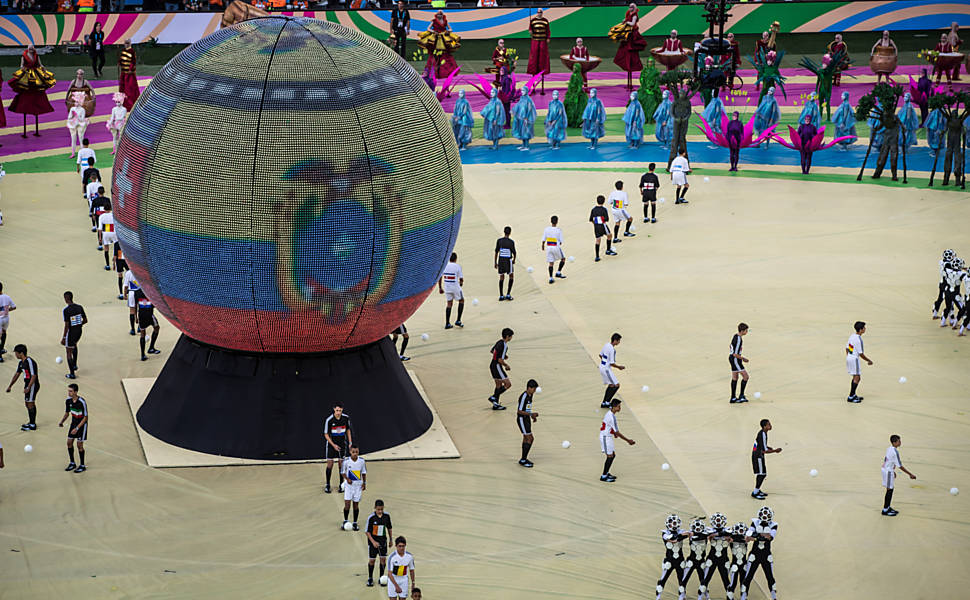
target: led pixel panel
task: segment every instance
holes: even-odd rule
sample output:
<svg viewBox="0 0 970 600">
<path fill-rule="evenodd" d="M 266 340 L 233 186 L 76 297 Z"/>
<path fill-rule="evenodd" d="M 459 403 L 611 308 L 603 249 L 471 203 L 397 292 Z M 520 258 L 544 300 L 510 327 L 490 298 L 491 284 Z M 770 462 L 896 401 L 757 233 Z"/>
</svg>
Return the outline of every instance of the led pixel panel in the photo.
<svg viewBox="0 0 970 600">
<path fill-rule="evenodd" d="M 455 244 L 461 216 L 462 184 L 459 154 L 441 105 L 416 72 L 381 42 L 333 23 L 306 18 L 269 17 L 247 21 L 216 32 L 185 49 L 157 74 L 132 110 L 120 141 L 112 185 L 121 245 L 136 278 L 161 312 L 189 337 L 215 346 L 249 352 L 302 353 L 338 350 L 374 342 L 406 320 L 430 293 Z"/>
</svg>

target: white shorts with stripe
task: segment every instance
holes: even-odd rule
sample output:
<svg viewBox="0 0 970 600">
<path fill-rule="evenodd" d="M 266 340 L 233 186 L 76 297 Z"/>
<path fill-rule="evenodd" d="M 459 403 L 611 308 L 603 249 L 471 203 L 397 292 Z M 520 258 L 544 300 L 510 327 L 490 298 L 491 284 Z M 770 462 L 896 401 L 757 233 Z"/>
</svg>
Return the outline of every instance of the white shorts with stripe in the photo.
<svg viewBox="0 0 970 600">
<path fill-rule="evenodd" d="M 564 259 L 564 254 L 562 248 L 558 246 L 550 246 L 546 245 L 546 259 L 548 263 L 552 263 Z"/>
<path fill-rule="evenodd" d="M 614 221 L 619 222 L 628 220 L 632 217 L 626 209 L 616 209 L 612 209 L 612 213 Z"/>
<path fill-rule="evenodd" d="M 450 301 L 463 300 L 463 293 L 460 287 L 456 289 L 448 290 L 447 288 L 445 291 L 445 295 L 446 301 Z"/>
<path fill-rule="evenodd" d="M 102 243 L 105 245 L 110 245 L 116 243 L 118 239 L 116 232 L 113 231 L 109 232 L 102 232 Z"/>
<path fill-rule="evenodd" d="M 846 361 L 848 374 L 854 376 L 861 375 L 861 367 L 860 360 L 858 357 L 848 356 Z"/>
<path fill-rule="evenodd" d="M 600 435 L 600 442 L 601 450 L 604 454 L 609 455 L 614 453 L 615 449 L 614 441 L 614 437 L 610 434 L 611 435 Z"/>
<path fill-rule="evenodd" d="M 613 372 L 611 368 L 602 366 L 600 366 L 600 371 L 603 383 L 607 385 L 615 385 L 619 383 Z"/>
<path fill-rule="evenodd" d="M 672 174 L 672 180 L 673 184 L 678 186 L 682 186 L 687 184 L 687 178 L 685 173 L 681 171 L 674 171 Z"/>
<path fill-rule="evenodd" d="M 883 469 L 881 473 L 882 475 L 882 484 L 884 488 L 890 489 L 894 489 L 894 485 L 896 477 L 894 469 Z"/>
</svg>

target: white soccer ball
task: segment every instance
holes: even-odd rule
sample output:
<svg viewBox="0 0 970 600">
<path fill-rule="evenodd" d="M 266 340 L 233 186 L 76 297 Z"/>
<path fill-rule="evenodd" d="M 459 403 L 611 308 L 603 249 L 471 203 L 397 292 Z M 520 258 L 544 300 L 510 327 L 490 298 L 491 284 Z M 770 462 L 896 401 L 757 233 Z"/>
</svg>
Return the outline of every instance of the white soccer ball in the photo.
<svg viewBox="0 0 970 600">
<path fill-rule="evenodd" d="M 818 476 L 818 470 L 816 469 L 811 469 L 809 473 L 810 476 L 813 477 L 813 478 Z"/>
<path fill-rule="evenodd" d="M 631 225 L 630 230 L 632 231 L 636 231 L 636 227 L 635 225 Z"/>
<path fill-rule="evenodd" d="M 534 268 L 530 266 L 525 270 L 529 273 L 530 273 L 534 272 Z"/>
<path fill-rule="evenodd" d="M 430 335 L 426 333 L 422 333 L 424 334 L 421 334 L 421 338 L 424 342 L 425 341 L 429 340 Z"/>
<path fill-rule="evenodd" d="M 58 364 L 62 363 L 63 362 L 63 358 L 61 356 L 57 356 L 54 361 Z"/>
<path fill-rule="evenodd" d="M 660 198 L 660 202 L 661 204 L 665 203 L 665 198 L 663 197 Z"/>
<path fill-rule="evenodd" d="M 28 444 L 24 446 L 24 452 L 26 453 L 30 453 L 34 450 L 33 449 L 32 445 Z"/>
<path fill-rule="evenodd" d="M 644 393 L 649 392 L 650 389 L 648 385 L 643 385 L 641 389 L 642 392 Z"/>
<path fill-rule="evenodd" d="M 379 581 L 382 586 L 386 586 L 388 583 L 388 578 L 385 574 L 379 578 Z"/>
<path fill-rule="evenodd" d="M 667 463 L 663 463 L 661 467 L 662 471 L 666 471 L 670 469 L 670 465 Z"/>
<path fill-rule="evenodd" d="M 905 376 L 901 376 L 899 379 L 899 383 L 902 384 L 907 382 L 907 378 Z"/>
<path fill-rule="evenodd" d="M 762 396 L 761 392 L 755 392 L 754 394 L 754 398 L 756 399 L 760 399 Z"/>
<path fill-rule="evenodd" d="M 536 393 L 541 393 L 542 391 L 542 390 L 541 386 L 537 386 L 536 391 Z"/>
<path fill-rule="evenodd" d="M 564 440 L 562 443 L 562 447 L 565 449 L 568 449 L 571 445 L 571 444 L 568 440 Z"/>
<path fill-rule="evenodd" d="M 476 298 L 475 297 L 472 301 L 472 305 L 475 306 L 476 306 L 479 304 L 479 300 Z"/>
<path fill-rule="evenodd" d="M 569 256 L 568 259 L 569 262 L 575 262 L 575 256 Z"/>
<path fill-rule="evenodd" d="M 956 487 L 952 487 L 950 490 L 950 494 L 955 496 L 959 494 L 959 489 Z"/>
<path fill-rule="evenodd" d="M 705 183 L 709 183 L 710 182 L 710 178 L 705 176 L 703 179 L 703 180 Z"/>
<path fill-rule="evenodd" d="M 351 531 L 352 529 L 352 524 L 349 522 L 345 522 L 342 527 L 344 531 Z"/>
</svg>

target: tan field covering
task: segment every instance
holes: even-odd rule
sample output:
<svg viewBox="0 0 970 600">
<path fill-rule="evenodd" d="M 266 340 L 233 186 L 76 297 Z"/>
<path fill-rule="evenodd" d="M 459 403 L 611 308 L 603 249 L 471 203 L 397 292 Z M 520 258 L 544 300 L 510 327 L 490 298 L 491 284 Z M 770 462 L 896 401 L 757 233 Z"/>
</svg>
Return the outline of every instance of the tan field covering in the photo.
<svg viewBox="0 0 970 600">
<path fill-rule="evenodd" d="M 443 331 L 443 298 L 435 292 L 408 324 L 413 369 L 461 455 L 461 459 L 372 462 L 361 507 L 363 522 L 377 497 L 385 500 L 397 535 L 407 535 L 424 599 L 652 599 L 662 557 L 658 534 L 669 511 L 689 519 L 721 510 L 732 522 L 748 521 L 767 502 L 781 527 L 774 551 L 779 599 L 937 599 L 965 597 L 968 589 L 970 461 L 970 340 L 929 320 L 938 279 L 937 260 L 946 246 L 970 256 L 968 195 L 907 189 L 786 181 L 691 177 L 690 205 L 676 206 L 665 174 L 656 225 L 642 225 L 637 173 L 523 170 L 508 166 L 465 167 L 466 201 L 458 251 L 466 280 L 465 329 Z M 0 594 L 1 598 L 387 598 L 384 588 L 367 588 L 364 534 L 340 531 L 342 496 L 321 493 L 321 464 L 157 469 L 148 467 L 119 381 L 157 375 L 178 335 L 163 321 L 159 357 L 139 363 L 137 338 L 128 336 L 127 309 L 116 296 L 115 275 L 104 271 L 74 174 L 8 175 L 2 184 L 4 219 L 0 279 L 15 302 L 1 377 L 8 380 L 15 368 L 12 346 L 25 342 L 40 366 L 39 431 L 19 432 L 25 414 L 17 385 L 0 406 L 0 436 L 7 466 L 0 473 Z M 88 473 L 66 474 L 65 430 L 55 427 L 63 412 L 66 365 L 53 363 L 60 349 L 62 291 L 71 288 L 91 319 L 81 339 L 78 382 L 89 405 Z M 531 471 L 517 466 L 521 440 L 512 412 L 489 409 L 488 349 L 506 325 L 517 331 L 509 352 L 513 387 L 502 399 L 511 407 L 530 376 L 540 381 Z M 616 484 L 601 483 L 598 437 L 603 389 L 594 358 L 615 330 L 624 335 L 618 350 L 622 431 L 638 444 L 617 443 Z M 589 212 L 596 194 L 608 194 L 616 178 L 626 180 L 638 235 L 619 244 L 617 256 L 594 264 Z M 883 518 L 879 467 L 891 432 L 902 435 L 901 459 L 920 479 L 899 478 L 894 504 L 901 516 Z M 519 253 L 513 302 L 499 304 L 492 261 L 494 241 L 511 224 Z M 743 343 L 751 376 L 747 405 L 729 406 L 728 344 L 740 320 L 752 326 Z M 863 366 L 860 406 L 845 403 L 849 384 L 843 349 L 855 320 L 866 320 L 865 349 L 875 366 Z M 551 213 L 562 220 L 568 279 L 549 286 L 539 239 Z M 761 417 L 774 422 L 768 443 L 785 451 L 767 457 L 766 502 L 753 500 L 749 452 Z M 760 572 L 750 598 L 768 597 Z M 663 598 L 676 598 L 676 582 L 669 581 Z M 711 597 L 725 597 L 715 576 Z M 697 579 L 688 585 L 688 598 L 696 598 Z"/>
</svg>

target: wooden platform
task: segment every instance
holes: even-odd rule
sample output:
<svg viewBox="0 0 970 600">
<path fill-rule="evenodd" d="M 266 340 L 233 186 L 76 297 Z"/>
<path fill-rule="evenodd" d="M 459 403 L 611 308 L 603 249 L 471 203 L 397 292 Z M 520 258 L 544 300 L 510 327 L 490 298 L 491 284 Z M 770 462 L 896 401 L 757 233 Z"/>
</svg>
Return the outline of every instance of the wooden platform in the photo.
<svg viewBox="0 0 970 600">
<path fill-rule="evenodd" d="M 208 454 L 179 447 L 163 441 L 146 432 L 140 425 L 135 416 L 155 382 L 155 377 L 122 379 L 122 384 L 146 462 L 149 466 L 159 468 L 290 464 L 326 462 L 322 459 L 308 460 L 263 460 L 240 458 Z M 409 370 L 407 371 L 433 416 L 432 425 L 422 436 L 410 442 L 384 450 L 364 455 L 365 460 L 371 461 L 458 458 L 460 454 L 430 401 L 416 374 Z"/>
</svg>

